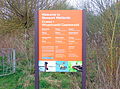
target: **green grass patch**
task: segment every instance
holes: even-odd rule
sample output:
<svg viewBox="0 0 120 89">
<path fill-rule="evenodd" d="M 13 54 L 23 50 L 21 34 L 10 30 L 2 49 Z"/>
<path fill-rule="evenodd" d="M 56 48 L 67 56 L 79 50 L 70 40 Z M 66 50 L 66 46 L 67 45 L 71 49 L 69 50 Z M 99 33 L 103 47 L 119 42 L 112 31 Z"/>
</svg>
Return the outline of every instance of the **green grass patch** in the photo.
<svg viewBox="0 0 120 89">
<path fill-rule="evenodd" d="M 34 89 L 34 74 L 30 74 L 29 72 L 27 73 L 25 73 L 21 70 L 17 70 L 16 73 L 8 76 L 0 77 L 0 89 Z M 68 73 L 40 73 L 40 89 L 70 89 L 72 88 L 71 83 L 72 78 L 70 74 Z"/>
</svg>

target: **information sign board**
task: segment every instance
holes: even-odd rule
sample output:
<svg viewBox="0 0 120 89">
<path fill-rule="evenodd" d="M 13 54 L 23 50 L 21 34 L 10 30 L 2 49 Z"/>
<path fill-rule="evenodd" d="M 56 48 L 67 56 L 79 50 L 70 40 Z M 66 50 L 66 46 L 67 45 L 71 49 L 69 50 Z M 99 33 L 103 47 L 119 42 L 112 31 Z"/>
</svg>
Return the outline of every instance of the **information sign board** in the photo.
<svg viewBox="0 0 120 89">
<path fill-rule="evenodd" d="M 38 15 L 38 34 L 39 34 L 38 38 L 39 42 L 38 46 L 39 50 L 39 70 L 42 72 L 75 72 L 82 71 L 82 45 L 83 39 L 82 41 L 83 34 L 82 36 L 83 26 L 83 11 L 81 10 L 39 10 Z"/>
</svg>

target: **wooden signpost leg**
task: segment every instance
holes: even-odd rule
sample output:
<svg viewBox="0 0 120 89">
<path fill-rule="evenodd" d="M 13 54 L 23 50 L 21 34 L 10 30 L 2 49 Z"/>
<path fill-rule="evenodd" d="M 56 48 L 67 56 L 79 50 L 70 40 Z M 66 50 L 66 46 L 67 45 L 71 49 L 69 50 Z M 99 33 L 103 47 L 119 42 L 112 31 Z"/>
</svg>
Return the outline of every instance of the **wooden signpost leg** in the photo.
<svg viewBox="0 0 120 89">
<path fill-rule="evenodd" d="M 39 72 L 38 59 L 38 54 L 39 56 L 38 52 L 39 54 L 38 49 L 38 10 L 35 15 L 35 89 L 39 89 Z"/>
<path fill-rule="evenodd" d="M 83 61 L 83 65 L 82 78 L 82 89 L 86 89 L 86 17 L 84 9 L 83 11 L 83 48 L 82 46 L 83 54 L 82 53 Z"/>
</svg>

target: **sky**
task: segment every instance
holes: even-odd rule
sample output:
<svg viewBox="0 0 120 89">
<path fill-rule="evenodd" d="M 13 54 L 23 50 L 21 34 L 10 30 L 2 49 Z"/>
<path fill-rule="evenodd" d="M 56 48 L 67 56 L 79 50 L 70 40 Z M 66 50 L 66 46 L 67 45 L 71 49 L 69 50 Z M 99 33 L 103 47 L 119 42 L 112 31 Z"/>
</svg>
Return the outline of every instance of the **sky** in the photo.
<svg viewBox="0 0 120 89">
<path fill-rule="evenodd" d="M 87 0 L 67 0 L 68 4 L 69 3 L 76 8 L 83 9 L 84 2 Z"/>
<path fill-rule="evenodd" d="M 85 3 L 89 3 L 89 10 L 90 10 L 94 12 L 94 14 L 96 14 L 97 15 L 99 13 L 99 10 L 97 6 L 99 5 L 95 4 L 94 2 L 92 5 L 91 2 L 92 0 L 67 0 L 68 3 L 74 7 L 79 9 L 84 9 L 84 5 L 85 5 Z M 110 0 L 110 1 L 109 0 L 101 0 L 101 1 L 103 1 L 103 2 L 99 2 L 103 4 L 105 8 L 106 6 L 112 5 L 113 3 L 115 3 L 117 0 Z M 95 0 L 96 2 L 97 0 Z M 100 1 L 100 0 L 98 0 L 98 1 Z M 94 0 L 93 0 L 94 1 Z M 93 5 L 94 4 L 94 5 Z"/>
</svg>

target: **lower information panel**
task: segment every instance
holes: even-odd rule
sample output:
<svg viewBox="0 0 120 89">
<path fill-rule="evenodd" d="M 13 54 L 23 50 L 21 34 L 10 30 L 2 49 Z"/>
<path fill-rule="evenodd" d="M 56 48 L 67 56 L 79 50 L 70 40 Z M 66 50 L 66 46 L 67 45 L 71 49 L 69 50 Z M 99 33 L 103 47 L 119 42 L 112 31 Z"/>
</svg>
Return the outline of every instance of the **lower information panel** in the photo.
<svg viewBox="0 0 120 89">
<path fill-rule="evenodd" d="M 82 72 L 82 61 L 39 61 L 39 71 L 42 72 Z"/>
</svg>

